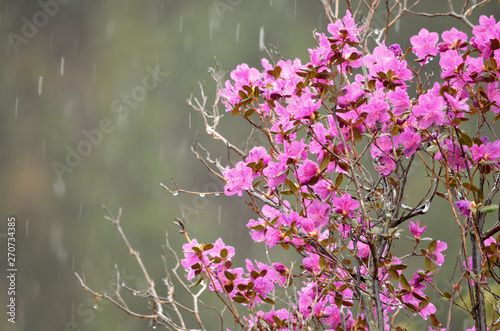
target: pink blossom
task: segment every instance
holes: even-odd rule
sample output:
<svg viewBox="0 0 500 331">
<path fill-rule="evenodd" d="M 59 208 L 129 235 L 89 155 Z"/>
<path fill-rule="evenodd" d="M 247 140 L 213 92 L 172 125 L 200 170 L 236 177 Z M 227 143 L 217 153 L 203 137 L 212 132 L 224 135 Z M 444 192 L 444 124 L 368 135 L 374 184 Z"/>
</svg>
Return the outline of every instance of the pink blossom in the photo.
<svg viewBox="0 0 500 331">
<path fill-rule="evenodd" d="M 353 211 L 359 208 L 359 202 L 353 199 L 352 198 L 350 194 L 346 193 L 340 197 L 337 197 L 332 199 L 332 203 L 335 208 L 335 212 L 344 216 L 353 217 L 354 217 L 354 215 Z"/>
<path fill-rule="evenodd" d="M 252 169 L 246 166 L 245 162 L 241 161 L 236 164 L 235 168 L 231 169 L 228 167 L 223 171 L 223 175 L 227 182 L 224 188 L 224 193 L 228 196 L 238 194 L 238 196 L 242 196 L 242 191 L 246 190 L 250 190 L 252 188 L 253 174 Z"/>
<path fill-rule="evenodd" d="M 490 101 L 495 102 L 495 103 L 492 107 L 493 112 L 497 115 L 500 111 L 500 92 L 499 83 L 500 82 L 497 81 L 490 83 L 489 82 L 486 86 L 486 93 Z"/>
<path fill-rule="evenodd" d="M 443 52 L 451 48 L 456 49 L 460 48 L 461 49 L 465 49 L 466 47 L 467 46 L 459 47 L 462 43 L 466 43 L 468 39 L 467 35 L 463 32 L 459 31 L 455 28 L 453 27 L 452 29 L 448 31 L 444 31 L 441 36 L 444 42 L 440 43 L 438 46 L 441 52 Z"/>
<path fill-rule="evenodd" d="M 402 50 L 399 44 L 394 44 L 390 46 L 389 47 L 388 49 L 392 52 L 393 52 L 396 57 L 401 57 L 402 55 Z"/>
<path fill-rule="evenodd" d="M 472 203 L 469 201 L 465 200 L 461 200 L 454 203 L 462 216 L 469 217 L 471 216 L 471 207 Z"/>
<path fill-rule="evenodd" d="M 407 93 L 404 89 L 398 86 L 394 91 L 390 91 L 388 94 L 388 98 L 392 106 L 394 107 L 392 111 L 395 117 L 396 116 L 400 116 L 411 107 L 411 102 Z"/>
<path fill-rule="evenodd" d="M 316 111 L 321 107 L 321 103 L 310 98 L 307 94 L 303 94 L 301 97 L 293 96 L 290 103 L 287 107 L 287 111 L 293 119 L 298 119 L 309 118 Z"/>
<path fill-rule="evenodd" d="M 397 58 L 395 54 L 384 45 L 386 44 L 382 44 L 382 45 L 375 48 L 372 55 L 366 55 L 363 60 L 364 64 L 369 68 L 369 77 L 370 79 L 379 77 L 378 72 L 387 73 L 391 70 L 393 71 L 395 76 L 401 80 L 400 82 L 411 79 L 412 78 L 412 74 L 410 70 L 407 66 L 407 61 Z M 380 85 L 376 87 L 384 87 Z"/>
<path fill-rule="evenodd" d="M 482 72 L 483 70 L 484 61 L 482 57 L 477 58 L 469 56 L 468 56 L 465 61 L 465 62 L 467 66 L 467 72 L 469 75 L 474 74 L 478 74 Z"/>
<path fill-rule="evenodd" d="M 442 69 L 441 76 L 444 79 L 453 75 L 456 75 L 458 68 L 464 61 L 461 55 L 455 49 L 451 49 L 441 54 L 440 62 L 439 63 Z"/>
<path fill-rule="evenodd" d="M 384 101 L 378 98 L 372 98 L 368 103 L 360 107 L 360 111 L 368 114 L 365 122 L 369 127 L 373 127 L 377 123 L 381 124 L 386 122 L 390 120 L 390 115 L 388 111 L 390 110 L 390 106 Z"/>
<path fill-rule="evenodd" d="M 322 318 L 323 323 L 325 323 L 329 328 L 333 329 L 337 328 L 337 327 L 342 321 L 340 314 L 339 308 L 337 306 L 333 305 L 328 305 L 330 306 L 325 307 L 324 312 L 325 317 Z"/>
<path fill-rule="evenodd" d="M 500 140 L 493 142 L 488 142 L 484 144 L 480 145 L 475 144 L 471 147 L 470 151 L 474 162 L 478 162 L 482 160 L 487 161 L 497 161 L 500 157 Z"/>
<path fill-rule="evenodd" d="M 421 234 L 425 232 L 426 228 L 426 226 L 421 227 L 421 220 L 417 220 L 415 223 L 412 221 L 410 221 L 409 229 L 416 239 L 420 239 Z"/>
<path fill-rule="evenodd" d="M 404 146 L 403 153 L 407 158 L 411 157 L 417 150 L 420 146 L 422 140 L 419 134 L 412 131 L 409 127 L 405 127 L 404 132 L 399 135 L 396 140 L 398 143 L 403 145 Z"/>
<path fill-rule="evenodd" d="M 444 256 L 441 252 L 447 249 L 447 243 L 439 240 L 437 240 L 437 244 L 436 249 L 432 252 L 428 252 L 428 257 L 438 265 L 441 266 L 444 262 Z"/>
<path fill-rule="evenodd" d="M 307 159 L 307 152 L 306 150 L 307 144 L 304 143 L 304 139 L 303 138 L 299 141 L 293 141 L 290 143 L 286 141 L 284 143 L 284 152 L 281 156 L 280 154 L 280 159 L 286 161 L 290 159 L 296 161 L 303 160 Z"/>
<path fill-rule="evenodd" d="M 334 38 L 344 39 L 346 37 L 340 31 L 346 31 L 348 39 L 353 42 L 357 42 L 359 41 L 357 37 L 361 31 L 361 29 L 357 27 L 355 22 L 350 11 L 347 10 L 345 16 L 340 20 L 336 20 L 333 24 L 329 24 L 327 28 L 328 32 L 330 32 Z"/>
<path fill-rule="evenodd" d="M 473 29 L 473 35 L 474 35 L 471 39 L 471 43 L 474 47 L 478 48 L 482 55 L 485 60 L 490 57 L 492 52 L 491 47 L 492 40 L 496 39 L 500 41 L 500 22 L 496 23 L 493 14 L 489 17 L 482 15 L 479 19 L 480 24 L 475 26 Z"/>
<path fill-rule="evenodd" d="M 444 123 L 444 118 L 445 114 L 443 109 L 446 105 L 442 97 L 433 95 L 428 93 L 423 95 L 419 96 L 418 100 L 418 104 L 413 107 L 413 115 L 419 119 L 420 128 L 426 129 L 433 125 L 440 126 Z"/>
<path fill-rule="evenodd" d="M 266 168 L 264 168 L 263 172 L 262 172 L 265 178 L 267 178 L 267 183 L 270 188 L 273 188 L 278 186 L 284 182 L 287 176 L 286 171 L 288 168 L 285 162 L 281 162 L 277 163 L 273 162 L 270 162 Z"/>
<path fill-rule="evenodd" d="M 266 165 L 271 161 L 271 157 L 267 152 L 267 151 L 264 147 L 260 146 L 256 146 L 250 150 L 249 154 L 245 161 L 248 163 L 254 162 L 256 163 L 260 161 L 258 160 L 262 160 L 264 165 Z"/>
<path fill-rule="evenodd" d="M 413 51 L 419 59 L 424 59 L 430 56 L 436 56 L 438 52 L 438 48 L 436 46 L 437 41 L 438 43 L 439 35 L 434 32 L 429 33 L 428 29 L 422 28 L 418 34 L 418 35 L 411 37 L 410 41 L 413 47 Z"/>
<path fill-rule="evenodd" d="M 435 159 L 440 160 L 446 160 L 452 167 L 455 171 L 459 171 L 460 169 L 464 169 L 466 165 L 465 159 L 466 153 L 469 149 L 466 145 L 461 145 L 460 143 L 452 141 L 451 139 L 445 139 L 441 144 L 441 149 L 444 153 L 444 157 L 441 151 L 435 154 Z"/>
<path fill-rule="evenodd" d="M 330 42 L 325 34 L 318 34 L 319 45 L 313 49 L 308 49 L 310 56 L 311 64 L 316 65 L 326 65 L 327 62 L 333 55 Z"/>
<path fill-rule="evenodd" d="M 200 263 L 200 267 L 203 265 L 208 265 L 209 263 L 208 257 L 200 251 L 201 247 L 198 243 L 196 239 L 192 239 L 189 243 L 184 244 L 182 247 L 184 252 L 184 259 L 181 260 L 181 264 L 187 271 L 187 279 L 190 280 L 194 278 L 197 273 L 197 269 L 191 268 L 196 264 Z M 197 249 L 198 250 L 194 250 L 193 247 Z"/>
<path fill-rule="evenodd" d="M 306 209 L 307 213 L 307 218 L 313 221 L 315 227 L 319 229 L 323 227 L 328 224 L 329 220 L 329 215 L 331 211 L 331 208 L 329 204 L 320 202 L 320 201 L 316 199 L 309 205 L 308 205 Z"/>
<path fill-rule="evenodd" d="M 319 165 L 314 162 L 308 159 L 303 162 L 305 163 L 300 165 L 297 171 L 298 179 L 300 184 L 306 184 L 310 181 L 312 177 L 318 175 L 319 171 Z"/>
</svg>

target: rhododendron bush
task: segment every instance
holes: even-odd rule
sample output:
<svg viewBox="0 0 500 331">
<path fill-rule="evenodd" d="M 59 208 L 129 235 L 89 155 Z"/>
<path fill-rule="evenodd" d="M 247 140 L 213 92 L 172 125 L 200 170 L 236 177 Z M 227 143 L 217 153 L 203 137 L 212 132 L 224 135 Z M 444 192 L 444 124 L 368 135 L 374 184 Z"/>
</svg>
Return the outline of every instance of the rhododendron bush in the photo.
<svg viewBox="0 0 500 331">
<path fill-rule="evenodd" d="M 441 240 L 421 241 L 426 228 L 418 218 L 436 198 L 446 199 L 462 235 L 460 279 L 454 280 L 454 293 L 449 293 L 434 289 L 444 298 L 470 311 L 473 318 L 480 318 L 478 299 L 488 292 L 490 280 L 499 282 L 497 228 L 485 234 L 486 214 L 497 210 L 498 206 L 491 203 L 499 184 L 500 143 L 495 124 L 500 117 L 499 63 L 500 59 L 500 24 L 492 17 L 482 16 L 471 37 L 454 28 L 439 35 L 424 29 L 410 39 L 412 47 L 404 52 L 399 45 L 387 45 L 383 42 L 367 55 L 359 49 L 359 27 L 348 10 L 345 16 L 328 25 L 327 33 L 316 33 L 318 47 L 309 50 L 310 58 L 304 63 L 299 59 L 278 61 L 275 66 L 263 58 L 261 70 L 241 64 L 233 71 L 220 92 L 226 111 L 247 119 L 267 136 L 268 144 L 254 147 L 239 161 L 223 170 L 225 195 L 249 194 L 256 217 L 247 223 L 252 240 L 269 245 L 295 250 L 300 258 L 300 268 L 247 260 L 246 266 L 234 266 L 231 260 L 236 251 L 219 239 L 213 244 L 199 244 L 195 238 L 183 246 L 185 258 L 181 261 L 190 278 L 204 277 L 212 290 L 248 308 L 248 315 L 240 316 L 236 310 L 231 310 L 240 325 L 250 329 L 291 329 L 322 328 L 335 330 L 382 329 L 402 329 L 406 326 L 395 323 L 395 317 L 405 310 L 429 322 L 430 327 L 443 330 L 444 326 L 435 316 L 436 308 L 428 293 L 444 259 L 447 244 Z M 416 159 L 421 160 L 427 169 L 429 188 L 416 206 L 404 205 L 408 193 L 407 178 Z M 426 84 L 420 81 L 419 73 L 434 57 L 441 67 L 440 81 Z M 415 243 L 413 249 L 405 252 L 395 251 L 395 241 L 402 240 L 403 229 L 409 230 Z M 292 287 L 296 297 L 281 309 L 274 290 Z M 456 299 L 461 296 L 461 288 L 471 288 L 474 297 L 471 308 Z M 406 259 L 420 256 L 419 271 L 406 273 Z M 487 323 L 497 323 L 489 315 Z M 264 205 L 258 209 L 256 198 Z"/>
<path fill-rule="evenodd" d="M 213 243 L 205 243 L 203 238 L 189 238 L 183 223 L 179 222 L 189 241 L 183 246 L 182 266 L 187 273 L 187 279 L 200 286 L 205 285 L 221 299 L 239 328 L 254 330 L 404 330 L 415 324 L 421 329 L 446 330 L 457 311 L 470 313 L 469 329 L 496 330 L 500 324 L 500 309 L 498 305 L 500 226 L 496 196 L 500 187 L 500 145 L 498 123 L 500 116 L 500 23 L 492 16 L 482 16 L 471 31 L 449 30 L 440 34 L 423 29 L 409 39 L 412 47 L 404 49 L 398 44 L 388 45 L 382 40 L 372 50 L 360 43 L 364 28 L 348 10 L 343 17 L 332 20 L 325 31 L 314 35 L 317 46 L 309 50 L 309 59 L 278 60 L 262 59 L 260 69 L 240 63 L 220 89 L 218 96 L 227 113 L 241 117 L 242 122 L 260 131 L 264 138 L 243 152 L 215 130 L 221 116 L 215 116 L 198 103 L 196 107 L 205 119 L 208 133 L 225 143 L 234 156 L 226 163 L 204 161 L 205 165 L 225 180 L 224 194 L 244 197 L 255 215 L 246 225 L 252 240 L 296 255 L 295 262 L 289 265 L 264 259 L 239 265 L 231 261 L 238 252 L 221 238 Z M 460 251 L 449 252 L 443 238 L 429 238 L 423 216 L 438 199 L 444 203 L 459 232 Z M 435 283 L 445 259 L 453 259 L 455 267 L 449 292 L 438 288 Z M 422 193 L 407 184 L 417 164 L 422 175 L 421 180 L 428 187 Z M 432 62 L 439 63 L 439 73 L 434 78 L 424 74 Z M 446 305 L 447 315 L 438 318 L 435 313 L 438 305 Z"/>
</svg>

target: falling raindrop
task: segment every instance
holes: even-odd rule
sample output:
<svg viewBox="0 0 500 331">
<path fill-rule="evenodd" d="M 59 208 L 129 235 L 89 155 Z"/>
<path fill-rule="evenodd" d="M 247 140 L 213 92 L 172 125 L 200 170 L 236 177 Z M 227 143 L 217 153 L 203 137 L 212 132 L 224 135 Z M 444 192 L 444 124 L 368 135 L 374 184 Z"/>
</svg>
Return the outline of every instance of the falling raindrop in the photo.
<svg viewBox="0 0 500 331">
<path fill-rule="evenodd" d="M 179 28 L 179 32 L 182 32 L 183 22 L 183 16 L 180 17 Z"/>
<path fill-rule="evenodd" d="M 54 193 L 57 198 L 61 199 L 64 197 L 66 190 L 66 188 L 64 180 L 63 181 L 62 177 L 58 177 L 54 182 L 53 185 L 53 189 Z"/>
<path fill-rule="evenodd" d="M 79 222 L 81 222 L 81 218 L 82 210 L 83 203 L 80 203 L 79 214 Z"/>
<path fill-rule="evenodd" d="M 179 192 L 175 192 L 171 194 L 174 196 L 178 196 Z"/>
<path fill-rule="evenodd" d="M 189 113 L 188 118 L 188 124 L 190 130 L 191 128 L 191 113 Z"/>
<path fill-rule="evenodd" d="M 236 42 L 239 42 L 240 24 L 240 22 L 238 22 L 236 26 Z"/>
<path fill-rule="evenodd" d="M 199 195 L 202 199 L 203 197 L 204 199 L 205 195 L 204 193 L 200 193 Z"/>
<path fill-rule="evenodd" d="M 96 78 L 96 63 L 94 63 L 93 78 L 93 83 L 95 86 Z"/>
<path fill-rule="evenodd" d="M 212 40 L 213 32 L 213 21 L 210 21 L 209 30 L 209 39 Z"/>
<path fill-rule="evenodd" d="M 61 57 L 60 69 L 60 73 L 62 77 L 64 74 L 64 70 L 65 58 L 63 57 Z"/>
<path fill-rule="evenodd" d="M 264 42 L 264 28 L 265 27 L 261 26 L 259 36 L 259 47 L 260 51 L 263 51 L 265 47 Z"/>
<path fill-rule="evenodd" d="M 42 93 L 43 80 L 43 76 L 40 76 L 38 82 L 38 95 L 41 95 Z"/>
<path fill-rule="evenodd" d="M 18 109 L 18 99 L 20 98 L 16 97 L 15 108 L 15 116 L 17 119 Z"/>
<path fill-rule="evenodd" d="M 221 222 L 221 206 L 219 205 L 218 219 L 219 225 Z"/>
<path fill-rule="evenodd" d="M 47 139 L 43 138 L 42 143 L 42 156 L 45 160 L 46 150 L 46 140 Z"/>
</svg>

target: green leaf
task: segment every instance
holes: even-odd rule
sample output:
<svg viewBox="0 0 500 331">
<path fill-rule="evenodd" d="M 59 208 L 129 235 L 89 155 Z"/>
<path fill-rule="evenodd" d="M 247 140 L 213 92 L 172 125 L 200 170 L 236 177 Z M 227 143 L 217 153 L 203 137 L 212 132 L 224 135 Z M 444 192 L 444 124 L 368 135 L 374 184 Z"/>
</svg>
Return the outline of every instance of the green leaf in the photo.
<svg viewBox="0 0 500 331">
<path fill-rule="evenodd" d="M 242 296 L 234 296 L 233 299 L 234 302 L 242 304 L 244 303 L 248 303 L 248 299 Z"/>
<path fill-rule="evenodd" d="M 224 259 L 228 256 L 228 250 L 225 248 L 221 250 L 220 256 Z"/>
<path fill-rule="evenodd" d="M 401 286 L 405 289 L 409 291 L 411 290 L 411 287 L 408 282 L 405 276 L 403 275 L 405 274 L 401 274 L 400 277 Z"/>
<path fill-rule="evenodd" d="M 250 116 L 255 113 L 256 110 L 253 108 L 249 108 L 251 109 L 246 110 L 243 115 L 244 118 L 248 118 Z"/>
<path fill-rule="evenodd" d="M 437 242 L 438 241 L 434 240 L 429 244 L 428 248 L 428 252 L 431 253 L 435 251 L 437 247 Z"/>
<path fill-rule="evenodd" d="M 189 287 L 189 288 L 193 288 L 197 286 L 202 282 L 204 278 L 202 277 L 200 277 L 196 283 L 190 286 Z"/>
<path fill-rule="evenodd" d="M 430 271 L 434 271 L 436 268 L 432 262 L 427 256 L 425 259 L 425 263 L 426 269 Z"/>
<path fill-rule="evenodd" d="M 234 284 L 232 283 L 225 285 L 224 288 L 227 293 L 231 293 L 232 292 L 234 288 Z"/>
<path fill-rule="evenodd" d="M 441 324 L 437 318 L 434 314 L 430 314 L 430 320 L 433 326 L 437 327 L 441 327 Z"/>
<path fill-rule="evenodd" d="M 225 271 L 224 274 L 227 279 L 231 281 L 234 281 L 236 279 L 236 275 L 232 273 L 228 272 L 230 271 Z"/>
<path fill-rule="evenodd" d="M 459 143 L 463 145 L 465 145 L 470 148 L 471 146 L 472 148 L 473 143 L 472 139 L 466 134 L 462 132 L 460 132 L 460 138 L 458 140 Z"/>
<path fill-rule="evenodd" d="M 343 174 L 341 173 L 339 173 L 335 181 L 335 186 L 338 187 L 342 184 L 343 180 Z"/>
<path fill-rule="evenodd" d="M 478 210 L 479 212 L 484 213 L 491 213 L 497 211 L 499 209 L 499 205 L 495 204 L 490 204 L 492 205 L 483 206 L 479 207 Z"/>
<path fill-rule="evenodd" d="M 432 145 L 431 145 L 425 150 L 429 153 L 434 154 L 438 152 L 439 152 L 439 146 L 438 146 L 434 144 Z"/>
<path fill-rule="evenodd" d="M 269 304 L 274 305 L 276 304 L 275 301 L 271 300 L 273 299 L 267 298 L 263 298 L 263 297 L 259 295 L 259 296 L 262 300 L 263 301 Z"/>
</svg>

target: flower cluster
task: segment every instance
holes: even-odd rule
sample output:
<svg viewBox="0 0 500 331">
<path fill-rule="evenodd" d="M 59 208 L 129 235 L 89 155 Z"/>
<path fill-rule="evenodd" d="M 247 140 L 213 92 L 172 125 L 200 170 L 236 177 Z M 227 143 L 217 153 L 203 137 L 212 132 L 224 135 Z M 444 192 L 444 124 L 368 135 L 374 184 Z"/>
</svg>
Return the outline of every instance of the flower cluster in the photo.
<svg viewBox="0 0 500 331">
<path fill-rule="evenodd" d="M 200 245 L 194 239 L 184 246 L 185 258 L 182 262 L 190 279 L 201 274 L 209 279 L 212 290 L 223 292 L 233 301 L 249 306 L 254 312 L 245 319 L 249 329 L 301 329 L 313 320 L 331 330 L 367 329 L 374 320 L 384 321 L 386 330 L 396 328 L 384 316 L 405 309 L 426 319 L 437 310 L 424 291 L 444 262 L 445 242 L 433 239 L 426 249 L 416 250 L 426 229 L 420 221 L 410 222 L 409 229 L 416 244 L 411 256 L 420 256 L 425 262 L 425 269 L 415 272 L 408 282 L 403 271 L 406 267 L 393 251 L 392 242 L 400 237 L 401 223 L 417 214 L 416 209 L 403 212 L 404 184 L 400 174 L 406 176 L 414 158 L 426 159 L 429 172 L 442 175 L 449 188 L 465 187 L 466 197 L 440 194 L 453 202 L 460 216 L 470 217 L 478 212 L 492 212 L 496 207 L 488 206 L 478 209 L 485 200 L 471 181 L 467 184 L 461 172 L 478 173 L 483 177 L 499 172 L 500 142 L 494 134 L 470 136 L 463 124 L 476 115 L 484 122 L 492 113 L 498 120 L 500 111 L 499 69 L 500 59 L 500 25 L 492 18 L 482 17 L 471 38 L 454 28 L 439 35 L 424 29 L 410 39 L 417 63 L 423 67 L 432 57 L 439 57 L 442 81 L 434 83 L 425 91 L 420 85 L 416 71 L 411 68 L 399 45 L 378 45 L 371 54 L 363 54 L 358 46 L 361 31 L 348 11 L 345 17 L 328 26 L 328 34 L 317 33 L 318 48 L 309 49 L 310 61 L 304 64 L 299 60 L 281 60 L 274 66 L 264 59 L 262 72 L 243 63 L 236 68 L 220 93 L 227 111 L 247 117 L 253 116 L 261 122 L 271 146 L 254 146 L 243 160 L 224 170 L 226 195 L 250 193 L 267 202 L 247 224 L 252 239 L 272 247 L 279 245 L 286 249 L 291 246 L 303 255 L 300 275 L 280 263 L 269 265 L 247 260 L 246 268 L 232 268 L 233 247 L 225 246 L 220 238 L 214 245 Z M 269 295 L 277 287 L 289 287 L 294 279 L 299 277 L 297 300 L 290 309 L 254 310 L 261 303 L 276 303 Z M 359 160 L 369 157 L 380 179 L 373 180 L 369 171 Z M 366 293 L 376 293 L 381 303 L 367 308 Z M 493 255 L 499 250 L 492 242 L 488 247 Z M 364 310 L 350 309 L 361 301 Z M 415 83 L 419 85 L 416 95 L 409 87 Z M 365 76 L 357 72 L 362 65 L 367 69 Z"/>
</svg>

